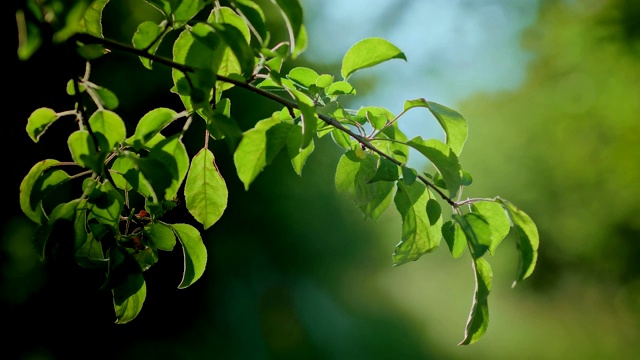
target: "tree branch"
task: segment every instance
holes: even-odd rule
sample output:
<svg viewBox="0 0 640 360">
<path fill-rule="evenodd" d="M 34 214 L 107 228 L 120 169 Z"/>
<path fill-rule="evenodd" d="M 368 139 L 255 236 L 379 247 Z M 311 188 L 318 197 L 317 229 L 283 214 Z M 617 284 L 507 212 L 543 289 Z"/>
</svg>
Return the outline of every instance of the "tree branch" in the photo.
<svg viewBox="0 0 640 360">
<path fill-rule="evenodd" d="M 183 73 L 194 72 L 194 68 L 184 64 L 177 63 L 165 58 L 147 52 L 122 43 L 103 38 L 96 37 L 88 34 L 79 33 L 74 35 L 71 39 L 82 43 L 99 44 L 106 46 L 104 47 L 115 49 L 149 59 L 156 62 L 183 72 Z M 337 120 L 331 117 L 317 113 L 316 114 L 321 120 L 347 134 L 368 149 L 387 159 L 400 167 L 405 166 L 402 162 L 385 153 L 370 143 L 368 139 L 352 131 Z M 242 88 L 279 103 L 285 107 L 299 109 L 299 105 L 295 102 L 259 88 L 246 82 L 220 75 L 217 75 L 217 80 L 229 83 Z M 421 174 L 416 177 L 421 180 L 424 184 L 434 190 L 443 199 L 449 204 L 455 208 L 459 206 L 455 201 L 450 198 L 440 189 Z"/>
</svg>

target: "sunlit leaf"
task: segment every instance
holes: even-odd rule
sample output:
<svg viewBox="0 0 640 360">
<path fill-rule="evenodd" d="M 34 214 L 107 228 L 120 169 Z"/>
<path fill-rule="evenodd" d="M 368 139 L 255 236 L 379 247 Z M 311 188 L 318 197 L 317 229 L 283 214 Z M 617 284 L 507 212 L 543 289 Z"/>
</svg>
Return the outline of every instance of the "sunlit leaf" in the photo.
<svg viewBox="0 0 640 360">
<path fill-rule="evenodd" d="M 80 24 L 78 31 L 92 35 L 98 37 L 103 37 L 102 30 L 102 15 L 104 8 L 109 1 L 110 0 L 93 0 L 90 5 L 86 10 Z"/>
<path fill-rule="evenodd" d="M 300 91 L 288 88 L 287 90 L 294 98 L 298 105 L 301 112 L 302 120 L 302 136 L 301 149 L 307 148 L 311 143 L 316 132 L 318 120 L 315 109 L 315 106 L 313 100 Z"/>
<path fill-rule="evenodd" d="M 464 339 L 458 345 L 468 345 L 477 342 L 485 333 L 488 327 L 489 319 L 488 297 L 491 290 L 493 273 L 490 264 L 483 258 L 474 258 L 472 262 L 475 275 L 475 289 L 471 311 L 466 326 Z"/>
<path fill-rule="evenodd" d="M 362 39 L 354 44 L 347 52 L 342 60 L 341 75 L 346 80 L 355 72 L 361 69 L 371 67 L 386 61 L 393 59 L 402 59 L 407 60 L 405 54 L 398 48 L 387 40 L 376 37 Z"/>
<path fill-rule="evenodd" d="M 110 90 L 106 88 L 102 87 L 98 87 L 94 89 L 100 100 L 104 108 L 108 110 L 112 110 L 116 109 L 119 105 L 119 101 L 116 95 Z"/>
<path fill-rule="evenodd" d="M 132 39 L 132 43 L 134 47 L 141 50 L 145 50 L 150 54 L 155 54 L 160 45 L 165 34 L 166 24 L 165 22 L 158 24 L 152 21 L 144 21 L 138 25 Z M 139 58 L 143 65 L 148 69 L 152 69 L 153 60 L 152 60 L 147 57 L 140 56 Z"/>
<path fill-rule="evenodd" d="M 97 151 L 95 142 L 87 130 L 77 130 L 69 136 L 67 143 L 73 160 L 80 166 L 86 168 L 90 169 L 98 173 L 102 173 L 104 156 Z"/>
<path fill-rule="evenodd" d="M 203 275 L 206 266 L 207 258 L 207 251 L 202 239 L 199 231 L 194 227 L 188 224 L 173 224 L 171 225 L 178 239 L 182 243 L 184 258 L 184 269 L 183 276 L 178 288 L 182 289 L 191 285 Z"/>
<path fill-rule="evenodd" d="M 519 254 L 519 262 L 516 277 L 512 285 L 514 286 L 531 275 L 536 265 L 538 255 L 539 239 L 539 234 L 536 225 L 528 215 L 511 203 L 503 199 L 497 198 L 507 211 L 515 234 L 517 247 Z"/>
<path fill-rule="evenodd" d="M 319 76 L 316 71 L 306 67 L 296 67 L 291 69 L 287 75 L 287 79 L 288 78 L 303 87 L 309 89 L 313 84 L 314 86 Z"/>
<path fill-rule="evenodd" d="M 380 181 L 373 184 L 372 196 L 371 200 L 366 203 L 366 204 L 359 207 L 363 213 L 365 218 L 369 218 L 375 221 L 379 218 L 390 205 L 393 197 L 393 191 L 395 188 L 395 181 Z"/>
<path fill-rule="evenodd" d="M 169 108 L 160 107 L 147 112 L 138 122 L 133 136 L 131 142 L 138 142 L 142 145 L 146 144 L 150 140 L 163 129 L 178 117 L 178 114 L 173 110 Z"/>
<path fill-rule="evenodd" d="M 146 284 L 141 272 L 135 272 L 128 275 L 122 284 L 112 289 L 114 306 L 117 324 L 125 324 L 135 319 L 139 314 L 142 309 L 146 296 Z"/>
<path fill-rule="evenodd" d="M 44 198 L 61 184 L 65 182 L 70 178 L 68 174 L 62 170 L 53 167 L 59 164 L 59 160 L 47 159 L 39 162 L 34 165 L 23 179 L 20 185 L 20 205 L 21 209 L 26 216 L 37 224 L 43 224 L 45 219 L 41 204 Z"/>
<path fill-rule="evenodd" d="M 356 91 L 354 87 L 349 83 L 345 81 L 338 81 L 331 84 L 325 89 L 325 93 L 329 96 L 344 95 L 356 95 Z"/>
<path fill-rule="evenodd" d="M 450 252 L 454 258 L 458 258 L 462 256 L 467 245 L 466 237 L 463 231 L 458 223 L 454 221 L 450 220 L 443 224 L 442 229 L 443 238 L 444 238 L 449 248 Z"/>
<path fill-rule="evenodd" d="M 213 153 L 209 149 L 203 148 L 192 159 L 184 189 L 186 207 L 192 216 L 207 229 L 219 220 L 227 206 L 228 194 L 227 186 L 216 165 Z"/>
<path fill-rule="evenodd" d="M 33 141 L 33 142 L 37 143 L 42 135 L 49 127 L 53 123 L 59 118 L 57 114 L 53 109 L 47 108 L 39 108 L 31 113 L 28 119 L 26 130 L 29 136 Z"/>
<path fill-rule="evenodd" d="M 399 175 L 400 169 L 398 165 L 383 157 L 379 157 L 378 162 L 377 169 L 374 177 L 369 182 L 382 181 L 394 181 L 399 179 Z"/>
<path fill-rule="evenodd" d="M 458 158 L 449 146 L 436 139 L 423 140 L 419 135 L 406 143 L 408 145 L 417 150 L 429 160 L 439 172 L 445 182 L 451 198 L 454 198 L 462 185 L 462 172 Z"/>
<path fill-rule="evenodd" d="M 394 199 L 395 205 L 402 218 L 402 239 L 396 246 L 393 256 L 393 262 L 394 266 L 398 266 L 410 261 L 418 260 L 421 256 L 435 250 L 439 245 L 442 237 L 441 233 L 442 219 L 440 216 L 429 218 L 427 211 L 427 203 L 433 197 L 423 183 L 419 182 L 415 182 L 409 186 L 403 179 L 397 180 L 397 190 Z"/>
<path fill-rule="evenodd" d="M 292 56 L 296 51 L 297 44 L 296 43 L 300 34 L 303 23 L 303 10 L 298 0 L 270 0 L 277 5 L 284 20 L 288 34 Z"/>
<path fill-rule="evenodd" d="M 143 230 L 145 235 L 158 249 L 166 251 L 172 251 L 176 243 L 176 236 L 172 229 L 167 225 L 160 222 L 156 222 L 147 224 Z"/>
<path fill-rule="evenodd" d="M 483 256 L 491 245 L 491 227 L 484 217 L 476 213 L 468 213 L 462 216 L 455 214 L 452 217 L 460 226 L 465 235 L 467 241 L 471 246 L 473 258 L 478 258 Z"/>
<path fill-rule="evenodd" d="M 258 38 L 260 43 L 264 42 L 268 35 L 266 24 L 266 19 L 261 7 L 250 0 L 232 0 L 231 4 L 245 21 L 249 25 L 252 32 Z"/>
<path fill-rule="evenodd" d="M 93 113 L 89 120 L 89 124 L 98 141 L 101 151 L 110 151 L 124 141 L 126 136 L 126 127 L 124 122 L 120 116 L 114 112 L 107 110 L 100 110 Z"/>
<path fill-rule="evenodd" d="M 98 221 L 103 224 L 117 229 L 119 222 L 121 213 L 124 208 L 124 200 L 119 192 L 108 182 L 102 184 L 90 179 L 86 180 L 90 182 L 93 189 L 88 196 L 88 208 Z"/>
<path fill-rule="evenodd" d="M 361 207 L 370 202 L 374 197 L 376 193 L 375 183 L 369 183 L 376 173 L 377 157 L 366 153 L 364 158 L 357 157 L 355 150 L 350 150 L 341 156 L 338 163 L 335 176 L 335 185 L 338 192 L 355 202 L 357 206 Z"/>
<path fill-rule="evenodd" d="M 301 148 L 302 144 L 302 129 L 300 126 L 296 126 L 291 129 L 288 135 L 287 142 L 287 149 L 291 163 L 296 173 L 301 176 L 303 168 L 309 155 L 314 151 L 315 147 L 313 139 L 310 145 L 303 149 Z"/>
<path fill-rule="evenodd" d="M 166 190 L 164 200 L 170 200 L 176 197 L 179 189 L 187 174 L 189 167 L 189 156 L 185 146 L 182 142 L 180 134 L 176 134 L 161 141 L 152 148 L 145 160 L 154 160 L 163 164 L 168 169 L 171 174 L 170 183 Z M 152 181 L 145 172 L 145 176 L 150 182 Z"/>
<path fill-rule="evenodd" d="M 472 205 L 473 212 L 480 214 L 489 224 L 491 228 L 491 242 L 488 250 L 493 256 L 496 248 L 509 233 L 511 225 L 504 208 L 500 203 L 489 201 L 483 201 L 481 202 L 477 202 Z"/>
<path fill-rule="evenodd" d="M 445 132 L 445 142 L 451 147 L 455 154 L 459 156 L 466 141 L 468 133 L 468 129 L 466 121 L 463 116 L 456 111 L 447 107 L 434 102 L 428 101 L 422 98 L 404 101 L 404 111 L 417 107 L 423 107 L 429 109 L 429 110 L 441 125 Z"/>
</svg>

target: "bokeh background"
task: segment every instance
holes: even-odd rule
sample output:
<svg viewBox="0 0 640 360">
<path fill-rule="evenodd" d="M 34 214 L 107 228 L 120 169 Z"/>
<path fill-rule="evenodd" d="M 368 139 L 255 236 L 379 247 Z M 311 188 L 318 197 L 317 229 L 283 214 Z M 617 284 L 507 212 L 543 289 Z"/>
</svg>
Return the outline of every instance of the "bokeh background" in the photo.
<svg viewBox="0 0 640 360">
<path fill-rule="evenodd" d="M 19 210 L 18 185 L 33 164 L 45 158 L 70 159 L 61 140 L 75 128 L 73 122 L 55 124 L 37 145 L 31 142 L 24 129 L 30 112 L 45 105 L 61 112 L 74 106 L 64 91 L 68 78 L 68 62 L 60 48 L 46 47 L 28 62 L 20 62 L 7 47 L 14 80 L 4 102 L 4 170 L 6 203 L 0 236 L 0 299 L 5 359 L 115 358 L 120 359 L 490 359 L 635 359 L 640 350 L 640 80 L 640 2 L 633 0 L 493 0 L 322 1 L 304 0 L 303 5 L 310 39 L 308 51 L 291 66 L 308 66 L 338 76 L 342 56 L 353 43 L 367 36 L 381 36 L 404 50 L 409 61 L 394 60 L 353 76 L 358 94 L 348 106 L 378 105 L 400 113 L 404 100 L 422 97 L 459 110 L 469 122 L 470 136 L 460 160 L 475 180 L 465 196 L 505 197 L 527 212 L 538 225 L 541 244 L 537 269 L 530 278 L 511 289 L 517 261 L 514 238 L 508 237 L 489 260 L 494 271 L 489 330 L 478 344 L 460 347 L 475 285 L 468 255 L 453 260 L 445 245 L 415 262 L 392 268 L 391 254 L 400 237 L 400 220 L 393 206 L 376 222 L 364 219 L 358 209 L 334 190 L 333 176 L 340 152 L 327 136 L 319 140 L 300 178 L 293 171 L 286 156 L 278 156 L 245 192 L 235 172 L 231 154 L 224 144 L 210 144 L 229 189 L 229 206 L 221 220 L 202 234 L 210 256 L 204 277 L 186 290 L 176 289 L 182 274 L 182 250 L 161 253 L 160 262 L 145 273 L 148 294 L 141 314 L 130 324 L 116 325 L 110 294 L 98 290 L 105 276 L 63 261 L 40 264 L 29 246 L 35 228 Z M 145 70 L 136 57 L 114 52 L 93 65 L 92 80 L 116 92 L 121 100 L 118 112 L 133 129 L 136 119 L 157 106 L 180 108 L 179 98 L 167 91 L 172 86 L 169 69 Z M 145 2 L 111 0 L 105 11 L 105 35 L 127 43 L 138 22 L 158 16 Z M 238 88 L 230 91 L 233 115 L 245 130 L 278 107 Z M 428 112 L 415 109 L 400 124 L 409 135 L 444 136 Z M 194 124 L 186 145 L 194 154 L 202 145 L 202 124 Z M 177 211 L 173 221 L 191 221 L 185 212 Z M 414 156 L 413 165 L 424 168 L 429 165 Z"/>
</svg>

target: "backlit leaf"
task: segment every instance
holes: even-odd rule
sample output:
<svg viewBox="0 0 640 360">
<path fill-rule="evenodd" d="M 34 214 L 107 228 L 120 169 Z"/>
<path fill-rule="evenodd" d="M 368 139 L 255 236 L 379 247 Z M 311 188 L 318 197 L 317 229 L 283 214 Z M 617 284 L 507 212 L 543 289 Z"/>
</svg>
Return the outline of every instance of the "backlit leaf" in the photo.
<svg viewBox="0 0 640 360">
<path fill-rule="evenodd" d="M 26 216 L 37 224 L 43 224 L 45 220 L 41 204 L 44 198 L 61 184 L 70 178 L 68 174 L 62 170 L 53 167 L 59 164 L 59 160 L 47 159 L 39 162 L 34 165 L 23 179 L 20 185 L 20 205 L 21 209 Z"/>
<path fill-rule="evenodd" d="M 481 202 L 477 202 L 472 205 L 473 212 L 480 214 L 489 224 L 491 228 L 491 242 L 488 250 L 493 256 L 496 248 L 508 234 L 511 228 L 511 225 L 504 208 L 500 203 L 489 201 L 483 201 Z"/>
<path fill-rule="evenodd" d="M 38 142 L 40 138 L 52 123 L 53 123 L 59 118 L 57 114 L 53 109 L 47 108 L 39 108 L 31 113 L 28 119 L 26 130 L 30 138 L 36 143 Z"/>
<path fill-rule="evenodd" d="M 441 232 L 442 220 L 440 216 L 431 220 L 427 213 L 427 202 L 433 197 L 423 183 L 417 181 L 410 185 L 406 184 L 405 180 L 401 179 L 397 181 L 397 190 L 394 199 L 394 203 L 402 218 L 402 239 L 396 246 L 393 256 L 393 260 L 394 266 L 398 266 L 410 261 L 418 260 L 421 256 L 434 250 L 439 246 L 442 236 Z"/>
<path fill-rule="evenodd" d="M 227 206 L 228 194 L 227 186 L 216 165 L 213 153 L 209 150 L 205 148 L 197 153 L 192 159 L 185 185 L 184 191 L 185 195 L 185 205 L 191 215 L 207 229 L 219 220 Z"/>
<path fill-rule="evenodd" d="M 301 148 L 302 142 L 302 129 L 300 126 L 296 126 L 291 129 L 288 135 L 287 142 L 287 149 L 291 163 L 296 173 L 301 176 L 303 168 L 309 155 L 314 151 L 315 146 L 313 140 L 310 145 L 303 149 Z"/>
<path fill-rule="evenodd" d="M 194 227 L 188 224 L 173 224 L 171 225 L 178 239 L 182 243 L 184 258 L 184 269 L 183 276 L 178 288 L 183 289 L 191 285 L 203 275 L 206 266 L 207 258 L 207 251 L 202 239 L 199 231 Z"/>
<path fill-rule="evenodd" d="M 138 121 L 132 140 L 134 144 L 139 142 L 140 145 L 144 145 L 163 129 L 178 117 L 178 115 L 173 109 L 161 107 L 152 110 L 148 112 Z"/>
<path fill-rule="evenodd" d="M 371 201 L 376 194 L 376 190 L 375 183 L 371 184 L 369 182 L 376 173 L 377 157 L 366 153 L 364 158 L 357 157 L 355 150 L 350 150 L 341 156 L 337 166 L 335 177 L 335 183 L 337 191 L 353 201 L 360 207 L 365 205 Z"/>
<path fill-rule="evenodd" d="M 442 233 L 445 240 L 453 257 L 457 258 L 461 257 L 465 250 L 467 245 L 466 237 L 463 231 L 458 223 L 451 220 L 444 223 L 442 227 Z"/>
<path fill-rule="evenodd" d="M 467 123 L 463 116 L 456 111 L 447 107 L 434 102 L 428 101 L 422 98 L 404 101 L 404 112 L 415 107 L 425 107 L 430 111 L 440 124 L 445 133 L 445 142 L 451 147 L 455 154 L 459 156 L 466 141 L 468 133 Z"/>
<path fill-rule="evenodd" d="M 468 345 L 477 342 L 485 333 L 488 326 L 489 318 L 488 297 L 491 290 L 493 273 L 490 264 L 483 258 L 474 258 L 472 262 L 475 275 L 475 289 L 471 311 L 466 326 L 464 339 L 458 345 Z"/>
<path fill-rule="evenodd" d="M 361 69 L 371 67 L 383 62 L 393 59 L 404 59 L 406 62 L 406 56 L 401 50 L 387 40 L 376 37 L 372 37 L 361 40 L 354 44 L 347 52 L 342 60 L 341 75 L 346 80 L 355 72 Z"/>
<path fill-rule="evenodd" d="M 479 258 L 483 256 L 491 245 L 491 229 L 486 219 L 482 216 L 476 213 L 468 213 L 462 216 L 455 214 L 452 217 L 460 226 L 465 235 L 467 241 L 471 246 L 473 258 Z"/>
<path fill-rule="evenodd" d="M 516 243 L 519 254 L 519 262 L 516 277 L 512 285 L 514 286 L 531 275 L 536 265 L 538 255 L 539 239 L 539 234 L 536 225 L 528 215 L 511 203 L 503 199 L 497 199 L 503 204 L 509 215 L 516 238 Z"/>
<path fill-rule="evenodd" d="M 457 195 L 459 189 L 462 185 L 462 172 L 458 158 L 449 146 L 436 139 L 423 140 L 419 135 L 411 140 L 406 144 L 417 150 L 431 162 L 439 172 L 447 186 L 451 199 Z"/>
</svg>

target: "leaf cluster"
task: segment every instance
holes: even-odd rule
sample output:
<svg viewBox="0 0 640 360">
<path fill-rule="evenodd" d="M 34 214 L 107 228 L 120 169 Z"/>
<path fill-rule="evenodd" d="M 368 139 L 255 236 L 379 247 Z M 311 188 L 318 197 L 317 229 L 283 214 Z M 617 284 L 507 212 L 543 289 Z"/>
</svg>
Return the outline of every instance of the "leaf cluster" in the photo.
<svg viewBox="0 0 640 360">
<path fill-rule="evenodd" d="M 72 162 L 44 159 L 33 166 L 20 185 L 20 208 L 37 226 L 38 232 L 34 242 L 37 253 L 46 260 L 60 240 L 52 235 L 61 224 L 74 230 L 74 258 L 80 266 L 105 270 L 107 277 L 102 287 L 112 292 L 117 323 L 128 323 L 140 313 L 147 293 L 143 273 L 159 261 L 159 251 L 172 251 L 179 242 L 184 255 L 184 269 L 179 288 L 189 287 L 204 274 L 208 255 L 198 227 L 207 230 L 223 216 L 228 202 L 228 190 L 208 142 L 224 141 L 232 151 L 235 169 L 246 190 L 281 151 L 287 153 L 294 171 L 300 176 L 318 138 L 328 135 L 343 152 L 336 167 L 335 186 L 338 192 L 353 201 L 367 219 L 377 220 L 393 203 L 402 220 L 401 236 L 392 256 L 395 267 L 413 261 L 438 248 L 443 238 L 454 258 L 460 258 L 468 248 L 476 278 L 474 299 L 462 344 L 470 344 L 482 337 L 488 325 L 488 299 L 493 275 L 484 255 L 492 253 L 511 231 L 515 234 L 521 261 L 513 285 L 527 278 L 535 267 L 539 239 L 534 222 L 521 210 L 501 197 L 460 200 L 464 188 L 472 184 L 472 176 L 462 168 L 459 159 L 468 135 L 467 122 L 461 114 L 441 104 L 420 98 L 406 101 L 398 115 L 383 107 L 344 108 L 340 100 L 357 94 L 349 79 L 359 71 L 393 59 L 407 60 L 403 51 L 383 38 L 366 38 L 354 44 L 343 57 L 339 77 L 300 66 L 284 72 L 283 63 L 294 60 L 308 47 L 302 8 L 298 0 L 271 0 L 287 29 L 284 41 L 273 40 L 264 7 L 251 0 L 211 1 L 144 0 L 162 14 L 161 22 L 145 21 L 139 24 L 130 45 L 120 44 L 102 36 L 102 13 L 109 0 L 88 1 L 30 1 L 16 14 L 21 35 L 17 56 L 26 61 L 44 41 L 69 44 L 86 63 L 85 73 L 68 81 L 67 94 L 75 99 L 76 108 L 62 111 L 44 107 L 34 110 L 27 122 L 26 132 L 36 144 L 52 125 L 63 119 L 76 121 L 78 128 L 65 139 Z M 116 94 L 90 80 L 92 60 L 109 56 L 110 51 L 123 51 L 137 56 L 145 69 L 169 65 L 174 86 L 169 90 L 181 99 L 183 109 L 151 108 L 137 123 L 133 134 L 127 134 L 124 120 L 116 112 L 119 102 Z M 227 90 L 238 86 L 280 104 L 283 108 L 258 120 L 253 127 L 243 132 L 234 118 Z M 409 138 L 397 126 L 406 112 L 423 107 L 441 125 L 446 140 Z M 189 154 L 182 140 L 195 120 L 206 124 L 203 147 L 195 154 Z M 433 164 L 433 172 L 418 171 L 407 166 L 410 148 Z M 164 221 L 170 210 L 184 205 L 197 225 Z M 50 201 L 55 190 L 71 182 L 78 185 L 76 196 L 63 200 Z M 155 54 L 170 32 L 176 32 L 170 60 Z M 169 132 L 166 128 L 179 121 L 184 124 L 178 132 Z M 45 24 L 52 29 L 50 40 L 41 30 Z M 441 206 L 451 207 L 451 216 L 447 220 Z"/>
</svg>

